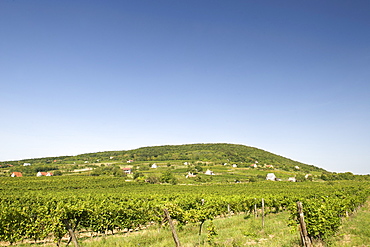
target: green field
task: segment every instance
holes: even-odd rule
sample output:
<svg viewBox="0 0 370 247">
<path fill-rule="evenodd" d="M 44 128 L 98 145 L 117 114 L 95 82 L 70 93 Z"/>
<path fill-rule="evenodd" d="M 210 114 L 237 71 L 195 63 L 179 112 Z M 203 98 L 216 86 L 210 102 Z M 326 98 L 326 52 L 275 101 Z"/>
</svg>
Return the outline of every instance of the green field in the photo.
<svg viewBox="0 0 370 247">
<path fill-rule="evenodd" d="M 294 246 L 299 245 L 299 238 L 296 202 L 301 201 L 304 206 L 308 235 L 316 243 L 334 245 L 339 242 L 360 245 L 368 241 L 368 230 L 364 227 L 357 227 L 363 219 L 368 219 L 368 210 L 358 210 L 368 199 L 370 186 L 369 175 L 354 175 L 350 173 L 331 173 L 320 168 L 295 161 L 256 148 L 231 144 L 193 144 L 187 145 L 149 147 L 126 151 L 116 151 L 85 154 L 74 156 L 53 157 L 5 162 L 0 162 L 0 243 L 4 245 L 49 243 L 63 246 L 75 232 L 82 246 L 170 246 L 174 245 L 163 211 L 168 210 L 177 230 L 183 246 Z M 279 181 L 266 181 L 267 173 L 274 173 Z M 55 175 L 36 177 L 37 172 L 49 172 Z M 9 177 L 14 172 L 21 172 L 23 177 Z M 293 176 L 298 182 L 287 182 Z M 262 211 L 266 225 L 262 227 Z M 131 168 L 129 174 L 125 173 L 124 168 Z M 207 175 L 207 171 L 212 171 L 212 175 Z"/>
<path fill-rule="evenodd" d="M 153 184 L 130 182 L 124 177 L 100 176 L 60 176 L 58 177 L 38 177 L 2 178 L 0 184 L 1 190 L 0 239 L 5 243 L 37 242 L 50 241 L 63 245 L 68 237 L 65 221 L 70 222 L 83 245 L 89 246 L 96 244 L 96 246 L 112 245 L 112 241 L 118 241 L 115 246 L 133 246 L 132 243 L 140 243 L 144 246 L 167 246 L 172 240 L 167 224 L 163 224 L 163 209 L 167 208 L 174 221 L 185 246 L 208 246 L 219 244 L 218 246 L 241 246 L 246 243 L 257 243 L 262 246 L 273 246 L 275 240 L 290 246 L 299 241 L 297 226 L 293 219 L 296 212 L 295 201 L 303 201 L 305 207 L 317 215 L 322 214 L 321 218 L 307 214 L 308 221 L 312 221 L 310 228 L 325 221 L 341 222 L 343 218 L 364 203 L 369 193 L 369 183 L 353 181 L 341 182 L 307 182 L 299 183 L 266 181 L 251 183 L 214 183 L 187 185 Z M 333 232 L 324 229 L 312 230 L 312 237 L 329 239 L 339 230 L 340 224 L 331 226 Z M 262 207 L 262 197 L 264 201 L 264 212 L 266 216 L 265 229 L 260 227 Z M 210 240 L 208 225 L 214 223 L 217 234 Z M 126 231 L 135 231 L 149 224 L 150 228 L 135 234 L 127 234 Z M 203 221 L 203 234 L 198 237 L 197 230 Z M 139 238 L 140 234 L 149 234 L 151 237 Z M 273 229 L 279 229 L 279 232 L 272 233 Z M 153 237 L 156 245 L 149 239 Z M 295 230 L 287 234 L 288 229 Z M 145 241 L 149 241 L 151 245 L 146 245 Z M 317 206 L 321 211 L 314 211 Z M 107 236 L 116 233 L 111 237 Z M 259 217 L 255 218 L 256 213 Z"/>
</svg>

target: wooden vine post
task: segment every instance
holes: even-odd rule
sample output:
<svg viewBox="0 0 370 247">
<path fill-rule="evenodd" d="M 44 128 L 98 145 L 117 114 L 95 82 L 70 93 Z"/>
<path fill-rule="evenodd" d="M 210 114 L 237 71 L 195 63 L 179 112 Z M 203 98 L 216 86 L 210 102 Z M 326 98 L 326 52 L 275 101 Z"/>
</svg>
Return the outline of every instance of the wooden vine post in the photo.
<svg viewBox="0 0 370 247">
<path fill-rule="evenodd" d="M 168 211 L 165 207 L 163 210 L 171 228 L 173 238 L 176 245 L 176 247 L 181 247 L 180 241 L 177 235 L 177 233 L 174 225 L 173 224 L 172 220 Z"/>
<path fill-rule="evenodd" d="M 67 219 L 63 219 L 65 220 L 62 220 L 65 226 L 69 233 L 70 237 L 71 238 L 73 243 L 75 247 L 79 247 L 79 245 L 77 239 L 71 226 L 68 220 Z"/>
<path fill-rule="evenodd" d="M 254 216 L 256 219 L 257 215 L 257 205 L 255 201 L 254 208 Z M 255 198 L 254 198 L 255 200 L 257 199 Z"/>
<path fill-rule="evenodd" d="M 264 219 L 264 198 L 262 198 L 262 227 L 263 229 L 265 224 Z"/>
<path fill-rule="evenodd" d="M 299 217 L 300 227 L 300 233 L 302 244 L 305 247 L 311 247 L 312 245 L 310 237 L 309 238 L 306 226 L 304 219 L 303 208 L 302 203 L 298 201 L 297 204 L 297 208 Z"/>
</svg>

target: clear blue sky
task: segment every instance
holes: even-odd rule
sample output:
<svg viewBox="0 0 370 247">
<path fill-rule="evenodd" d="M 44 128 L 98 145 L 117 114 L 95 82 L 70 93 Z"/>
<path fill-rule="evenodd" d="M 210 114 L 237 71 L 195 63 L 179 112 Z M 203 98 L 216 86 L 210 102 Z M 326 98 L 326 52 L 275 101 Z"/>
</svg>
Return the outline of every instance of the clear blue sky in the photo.
<svg viewBox="0 0 370 247">
<path fill-rule="evenodd" d="M 1 0 L 0 8 L 0 161 L 77 154 L 100 151 L 133 149 L 137 147 L 171 144 L 204 143 L 233 143 L 256 147 L 305 163 L 315 165 L 336 172 L 350 171 L 357 174 L 370 174 L 370 1 L 311 0 L 307 1 L 225 1 L 210 0 L 106 1 Z"/>
</svg>

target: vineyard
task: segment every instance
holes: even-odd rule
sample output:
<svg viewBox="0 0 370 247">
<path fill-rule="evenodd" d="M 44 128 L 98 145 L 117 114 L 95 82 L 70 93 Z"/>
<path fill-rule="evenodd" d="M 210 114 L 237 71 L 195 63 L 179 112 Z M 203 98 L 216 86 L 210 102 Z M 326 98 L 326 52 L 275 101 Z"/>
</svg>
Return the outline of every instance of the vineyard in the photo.
<svg viewBox="0 0 370 247">
<path fill-rule="evenodd" d="M 11 178 L 2 178 L 0 182 L 0 198 L 1 203 L 0 214 L 0 241 L 10 244 L 19 243 L 23 241 L 52 239 L 58 247 L 62 244 L 61 240 L 71 232 L 88 231 L 91 235 L 108 234 L 126 229 L 136 229 L 151 223 L 160 225 L 164 223 L 164 209 L 168 210 L 170 216 L 180 228 L 187 224 L 197 224 L 201 233 L 203 223 L 218 217 L 243 213 L 247 215 L 261 214 L 261 209 L 265 215 L 286 211 L 290 212 L 290 225 L 297 230 L 298 220 L 296 202 L 299 201 L 303 204 L 308 237 L 312 239 L 319 239 L 324 240 L 335 233 L 341 225 L 341 218 L 349 215 L 365 202 L 369 194 L 370 183 L 352 181 L 342 182 L 299 183 L 279 182 L 265 182 L 238 184 L 180 185 L 141 184 L 126 182 L 123 178 L 115 177 L 62 176 L 50 178 L 36 178 L 30 177 L 17 179 Z"/>
</svg>

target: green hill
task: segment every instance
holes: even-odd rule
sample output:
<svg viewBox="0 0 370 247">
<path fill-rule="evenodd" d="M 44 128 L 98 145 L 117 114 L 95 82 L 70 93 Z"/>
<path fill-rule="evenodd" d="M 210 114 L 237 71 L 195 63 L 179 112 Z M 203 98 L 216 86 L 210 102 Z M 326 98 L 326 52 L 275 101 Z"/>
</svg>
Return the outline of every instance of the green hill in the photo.
<svg viewBox="0 0 370 247">
<path fill-rule="evenodd" d="M 66 156 L 31 159 L 16 161 L 2 162 L 3 164 L 22 165 L 23 163 L 42 164 L 69 164 L 73 163 L 78 164 L 82 162 L 97 163 L 97 162 L 126 163 L 128 159 L 137 162 L 180 161 L 199 162 L 211 163 L 215 165 L 222 164 L 236 164 L 240 167 L 250 167 L 250 165 L 257 163 L 259 167 L 269 165 L 277 169 L 288 171 L 294 171 L 297 165 L 302 172 L 325 172 L 325 170 L 312 165 L 309 165 L 299 162 L 256 148 L 243 145 L 219 143 L 213 144 L 199 144 L 171 145 L 147 147 L 123 151 L 112 151 L 89 153 L 73 156 Z"/>
</svg>

